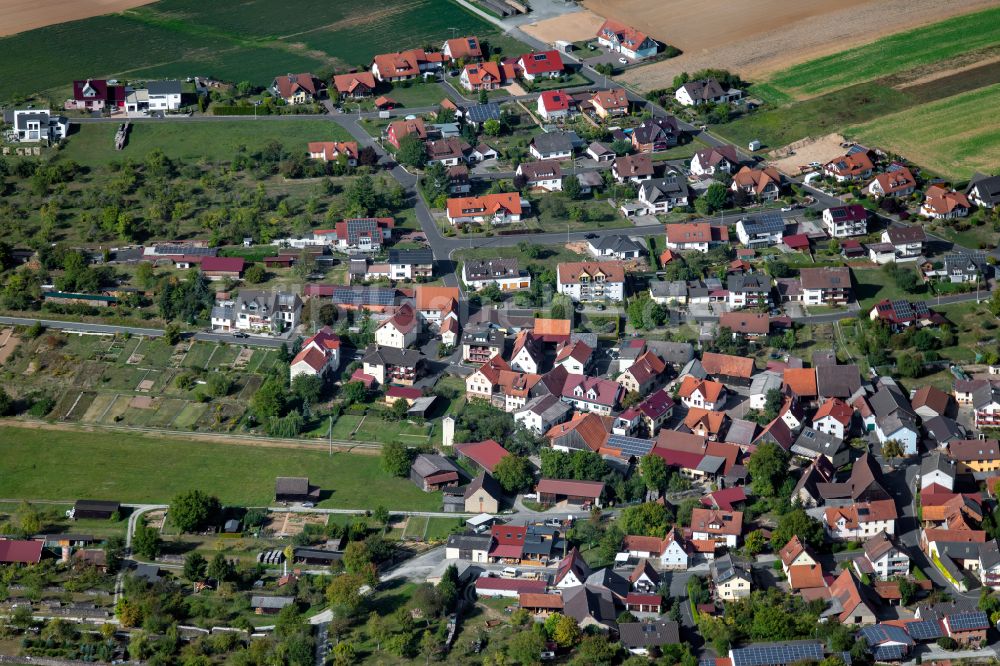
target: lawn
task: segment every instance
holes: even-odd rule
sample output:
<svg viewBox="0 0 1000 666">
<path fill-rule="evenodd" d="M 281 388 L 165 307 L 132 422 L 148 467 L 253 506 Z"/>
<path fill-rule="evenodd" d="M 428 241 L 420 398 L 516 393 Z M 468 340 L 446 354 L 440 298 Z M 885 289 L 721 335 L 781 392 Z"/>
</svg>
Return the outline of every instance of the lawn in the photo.
<svg viewBox="0 0 1000 666">
<path fill-rule="evenodd" d="M 975 171 L 994 172 L 1000 160 L 1000 127 L 996 120 L 996 109 L 1000 103 L 1000 83 L 988 87 L 956 95 L 873 120 L 849 129 L 844 133 L 870 145 L 876 145 L 885 150 L 890 150 L 943 176 L 958 180 L 969 178 Z"/>
<path fill-rule="evenodd" d="M 385 0 L 373 8 L 363 3 L 331 2 L 323 0 L 287 0 L 278 4 L 267 0 L 218 0 L 208 3 L 195 0 L 165 0 L 124 12 L 46 27 L 0 39 L 0 51 L 6 55 L 0 66 L 0 100 L 50 90 L 58 107 L 70 81 L 87 75 L 139 79 L 204 75 L 235 82 L 247 80 L 259 86 L 267 86 L 276 74 L 310 71 L 322 76 L 354 66 L 368 66 L 375 54 L 425 46 L 438 47 L 454 34 L 472 34 L 512 55 L 529 51 L 528 47 L 500 34 L 494 26 L 448 0 Z"/>
<path fill-rule="evenodd" d="M 306 476 L 330 495 L 320 503 L 321 507 L 370 509 L 387 502 L 392 510 L 440 510 L 440 494 L 423 492 L 408 480 L 390 477 L 381 470 L 379 457 L 345 453 L 330 455 L 324 450 L 283 449 L 219 444 L 109 432 L 93 433 L 26 429 L 0 425 L 0 440 L 4 450 L 0 460 L 0 496 L 19 499 L 43 499 L 110 498 L 123 502 L 168 502 L 177 493 L 198 488 L 216 495 L 226 504 L 263 506 L 272 501 L 275 476 Z"/>
<path fill-rule="evenodd" d="M 307 142 L 319 140 L 350 140 L 350 135 L 338 125 L 330 121 L 315 119 L 273 120 L 262 119 L 256 121 L 246 120 L 201 122 L 161 121 L 135 122 L 131 129 L 127 146 L 123 151 L 115 151 L 113 139 L 118 126 L 114 124 L 94 124 L 74 125 L 66 146 L 59 154 L 62 159 L 70 159 L 86 166 L 102 165 L 125 158 L 141 161 L 152 150 L 160 148 L 168 157 L 185 161 L 230 161 L 241 146 L 251 153 L 259 151 L 269 142 L 278 141 L 290 152 L 305 153 Z"/>
<path fill-rule="evenodd" d="M 932 64 L 963 54 L 993 46 L 1000 42 L 1000 8 L 992 8 L 981 12 L 955 17 L 938 23 L 891 35 L 866 45 L 796 65 L 773 75 L 769 82 L 772 87 L 797 97 L 813 96 L 873 79 Z"/>
<path fill-rule="evenodd" d="M 817 137 L 841 130 L 847 126 L 870 121 L 911 107 L 917 102 L 912 96 L 877 82 L 870 82 L 856 85 L 790 105 L 753 113 L 726 124 L 712 126 L 712 131 L 739 146 L 745 146 L 752 140 L 760 140 L 766 150 L 773 149 L 810 136 Z"/>
<path fill-rule="evenodd" d="M 538 252 L 537 256 L 533 257 L 523 251 L 520 246 L 491 247 L 487 241 L 476 243 L 479 247 L 455 251 L 453 256 L 456 261 L 463 262 L 470 259 L 517 258 L 521 268 L 525 269 L 533 265 L 543 270 L 553 266 L 558 263 L 580 261 L 586 257 L 569 249 L 564 245 L 537 245 L 528 243 L 531 252 Z"/>
<path fill-rule="evenodd" d="M 925 297 L 923 284 L 918 286 L 921 291 L 917 293 L 908 293 L 899 288 L 891 276 L 887 274 L 883 268 L 875 269 L 852 269 L 854 280 L 855 294 L 863 312 L 867 312 L 873 307 L 875 303 L 885 299 L 893 300 L 897 299 L 912 300 Z M 915 270 L 912 265 L 900 264 L 900 270 Z"/>
<path fill-rule="evenodd" d="M 407 86 L 400 84 L 395 86 L 385 94 L 406 108 L 419 107 L 437 107 L 443 99 L 447 97 L 445 90 L 435 82 L 430 83 L 418 83 Z"/>
</svg>

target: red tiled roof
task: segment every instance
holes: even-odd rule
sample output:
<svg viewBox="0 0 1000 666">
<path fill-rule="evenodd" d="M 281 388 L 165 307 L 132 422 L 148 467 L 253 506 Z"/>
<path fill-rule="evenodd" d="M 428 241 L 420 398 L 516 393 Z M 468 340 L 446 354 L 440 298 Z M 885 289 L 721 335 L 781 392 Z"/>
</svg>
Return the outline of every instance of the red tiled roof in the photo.
<svg viewBox="0 0 1000 666">
<path fill-rule="evenodd" d="M 36 564 L 40 561 L 43 547 L 43 541 L 23 540 L 0 540 L 0 563 Z"/>
<path fill-rule="evenodd" d="M 492 439 L 489 439 L 481 442 L 460 444 L 455 447 L 458 453 L 470 459 L 491 473 L 499 462 L 510 453 L 504 447 Z"/>
<path fill-rule="evenodd" d="M 830 417 L 846 426 L 849 425 L 853 417 L 854 409 L 845 402 L 837 398 L 832 398 L 823 403 L 814 416 L 813 421 L 816 422 L 826 417 Z"/>
<path fill-rule="evenodd" d="M 522 211 L 520 194 L 516 192 L 489 194 L 476 197 L 459 197 L 446 199 L 448 216 L 452 218 L 471 217 L 494 214 L 500 211 L 504 211 L 509 214 L 520 215 Z"/>
<path fill-rule="evenodd" d="M 340 93 L 347 94 L 353 94 L 357 91 L 359 87 L 366 88 L 370 91 L 376 87 L 374 76 L 370 71 L 336 75 L 332 78 L 335 89 Z"/>
<path fill-rule="evenodd" d="M 561 72 L 564 67 L 561 57 L 558 51 L 554 50 L 547 50 L 549 51 L 535 52 L 523 55 L 519 58 L 518 63 L 525 73 L 533 76 L 541 74 L 550 73 Z"/>
<path fill-rule="evenodd" d="M 725 535 L 738 535 L 742 534 L 743 516 L 742 511 L 728 511 L 699 508 L 692 509 L 691 527 L 693 531 Z"/>
<path fill-rule="evenodd" d="M 541 479 L 537 485 L 535 492 L 558 495 L 565 495 L 581 497 L 599 498 L 604 488 L 604 482 L 583 481 L 552 479 Z"/>
<path fill-rule="evenodd" d="M 414 400 L 421 397 L 423 393 L 421 389 L 412 387 L 395 386 L 391 386 L 386 389 L 385 395 L 388 397 L 410 400 Z"/>
<path fill-rule="evenodd" d="M 489 594 L 492 591 L 516 591 L 522 593 L 544 594 L 547 585 L 544 581 L 524 579 L 513 579 L 494 577 L 479 577 L 476 582 L 476 592 Z"/>
<path fill-rule="evenodd" d="M 701 360 L 702 365 L 706 372 L 711 375 L 721 375 L 744 378 L 750 378 L 754 370 L 754 360 L 750 358 L 707 352 L 703 356 Z"/>
<path fill-rule="evenodd" d="M 217 257 L 205 256 L 201 262 L 201 270 L 204 272 L 224 272 L 241 273 L 244 268 L 245 260 L 240 257 Z"/>
<path fill-rule="evenodd" d="M 569 95 L 562 91 L 556 90 L 549 90 L 541 93 L 540 100 L 543 108 L 548 112 L 568 110 L 572 101 Z"/>
</svg>

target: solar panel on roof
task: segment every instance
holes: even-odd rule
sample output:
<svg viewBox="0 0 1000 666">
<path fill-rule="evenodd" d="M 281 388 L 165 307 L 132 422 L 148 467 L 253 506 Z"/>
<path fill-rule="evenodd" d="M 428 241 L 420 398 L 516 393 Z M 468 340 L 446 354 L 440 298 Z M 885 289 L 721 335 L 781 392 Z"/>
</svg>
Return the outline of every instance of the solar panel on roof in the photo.
<svg viewBox="0 0 1000 666">
<path fill-rule="evenodd" d="M 500 119 L 500 106 L 496 103 L 488 103 L 479 105 L 471 106 L 467 111 L 467 119 L 472 122 L 479 123 L 492 119 Z"/>
<path fill-rule="evenodd" d="M 613 434 L 608 437 L 607 444 L 608 447 L 621 450 L 624 455 L 629 456 L 641 457 L 649 453 L 652 448 L 654 441 L 650 440 Z"/>
<path fill-rule="evenodd" d="M 898 645 L 880 645 L 873 649 L 872 652 L 874 659 L 878 661 L 893 661 L 900 660 L 904 657 L 905 651 L 904 646 Z"/>
<path fill-rule="evenodd" d="M 941 627 L 938 621 L 934 620 L 924 620 L 916 622 L 908 623 L 906 629 L 910 636 L 916 640 L 936 640 L 944 635 Z"/>
<path fill-rule="evenodd" d="M 349 305 L 366 305 L 389 306 L 394 304 L 395 300 L 395 291 L 391 289 L 373 288 L 354 289 L 344 286 L 334 288 L 331 298 L 334 303 Z"/>
<path fill-rule="evenodd" d="M 847 150 L 847 155 L 852 155 L 857 153 L 861 153 L 868 152 L 862 146 L 854 145 Z"/>
<path fill-rule="evenodd" d="M 806 642 L 751 646 L 744 648 L 732 650 L 733 666 L 783 666 L 797 661 L 808 660 L 819 661 L 823 659 L 823 648 L 821 642 Z"/>
<path fill-rule="evenodd" d="M 968 631 L 972 630 L 985 629 L 989 627 L 989 621 L 985 612 L 981 611 L 971 611 L 969 612 L 958 613 L 948 616 L 947 620 L 950 628 L 953 630 Z"/>
</svg>

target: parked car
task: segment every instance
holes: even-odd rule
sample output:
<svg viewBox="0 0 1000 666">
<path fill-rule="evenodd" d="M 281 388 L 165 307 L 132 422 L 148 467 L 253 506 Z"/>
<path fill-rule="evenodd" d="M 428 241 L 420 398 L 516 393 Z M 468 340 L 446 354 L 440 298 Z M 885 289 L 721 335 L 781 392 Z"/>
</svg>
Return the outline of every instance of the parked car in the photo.
<svg viewBox="0 0 1000 666">
<path fill-rule="evenodd" d="M 626 58 L 622 57 L 618 59 L 618 62 L 622 64 L 628 64 L 628 60 Z"/>
<path fill-rule="evenodd" d="M 235 338 L 244 339 L 249 337 L 248 333 L 242 332 L 235 332 L 234 335 Z"/>
</svg>

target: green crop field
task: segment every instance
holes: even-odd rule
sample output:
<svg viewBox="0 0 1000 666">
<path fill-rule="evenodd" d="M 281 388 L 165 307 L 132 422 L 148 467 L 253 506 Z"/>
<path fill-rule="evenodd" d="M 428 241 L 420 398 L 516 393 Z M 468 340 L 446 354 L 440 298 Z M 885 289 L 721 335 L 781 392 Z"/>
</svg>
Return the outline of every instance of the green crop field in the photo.
<svg viewBox="0 0 1000 666">
<path fill-rule="evenodd" d="M 929 65 L 978 50 L 996 46 L 1000 41 L 1000 8 L 992 8 L 984 11 L 956 17 L 938 23 L 885 37 L 869 44 L 793 66 L 772 76 L 769 83 L 773 88 L 796 97 L 813 96 L 866 81 Z"/>
<path fill-rule="evenodd" d="M 64 95 L 73 79 L 86 77 L 149 78 L 183 78 L 199 75 L 234 81 L 247 80 L 264 87 L 278 74 L 307 71 L 323 76 L 350 66 L 367 66 L 376 53 L 426 46 L 438 46 L 453 34 L 475 34 L 492 45 L 512 52 L 528 48 L 500 34 L 496 28 L 448 0 L 384 0 L 376 6 L 324 0 L 216 0 L 212 3 L 195 0 L 164 0 L 125 12 L 60 24 L 0 38 L 0 100 L 58 89 Z"/>
<path fill-rule="evenodd" d="M 389 509 L 440 510 L 440 493 L 424 493 L 410 481 L 389 476 L 381 470 L 379 457 L 337 452 L 331 456 L 324 450 L 281 449 L 197 442 L 110 432 L 95 433 L 25 429 L 0 425 L 0 496 L 12 499 L 42 499 L 111 498 L 124 502 L 169 502 L 177 493 L 196 488 L 217 495 L 224 503 L 262 506 L 272 501 L 275 476 L 306 476 L 330 495 L 319 504 L 323 508 L 374 508 L 379 504 L 389 504 Z"/>
<path fill-rule="evenodd" d="M 1000 83 L 992 86 L 943 99 L 880 118 L 849 129 L 846 134 L 864 143 L 892 151 L 945 177 L 961 180 L 969 178 L 975 171 L 994 172 L 1000 161 L 1000 126 L 997 122 L 996 110 L 1000 104 Z"/>
<path fill-rule="evenodd" d="M 113 123 L 74 125 L 68 141 L 60 154 L 62 158 L 74 160 L 86 166 L 94 166 L 126 158 L 143 159 L 151 150 L 160 149 L 170 158 L 184 160 L 230 161 L 241 145 L 250 153 L 261 150 L 269 141 L 278 141 L 290 152 L 303 153 L 307 142 L 321 140 L 341 141 L 350 139 L 349 134 L 334 122 L 318 119 L 300 119 L 292 116 L 281 120 L 261 119 L 257 121 L 246 120 L 190 122 L 178 121 L 154 121 L 134 123 L 130 131 L 128 144 L 122 152 L 114 149 L 114 138 L 118 125 Z"/>
</svg>

